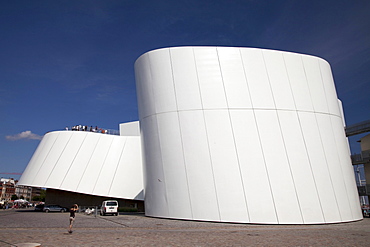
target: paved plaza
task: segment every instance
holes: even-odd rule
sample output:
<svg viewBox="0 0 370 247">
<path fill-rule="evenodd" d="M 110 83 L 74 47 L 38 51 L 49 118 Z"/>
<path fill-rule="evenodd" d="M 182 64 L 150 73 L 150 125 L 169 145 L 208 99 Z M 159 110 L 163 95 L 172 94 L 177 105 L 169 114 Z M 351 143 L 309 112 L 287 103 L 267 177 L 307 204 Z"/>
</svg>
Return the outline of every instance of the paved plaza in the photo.
<svg viewBox="0 0 370 247">
<path fill-rule="evenodd" d="M 2 227 L 0 231 L 0 246 L 26 246 L 25 243 L 39 243 L 42 247 L 51 246 L 370 246 L 370 217 L 358 222 L 324 225 L 264 225 L 242 224 L 232 224 L 175 220 L 162 219 L 146 217 L 142 214 L 121 214 L 117 216 L 90 216 L 82 214 L 77 214 L 73 234 L 67 233 L 69 213 L 51 213 L 35 212 L 31 210 L 0 210 L 0 218 Z"/>
</svg>

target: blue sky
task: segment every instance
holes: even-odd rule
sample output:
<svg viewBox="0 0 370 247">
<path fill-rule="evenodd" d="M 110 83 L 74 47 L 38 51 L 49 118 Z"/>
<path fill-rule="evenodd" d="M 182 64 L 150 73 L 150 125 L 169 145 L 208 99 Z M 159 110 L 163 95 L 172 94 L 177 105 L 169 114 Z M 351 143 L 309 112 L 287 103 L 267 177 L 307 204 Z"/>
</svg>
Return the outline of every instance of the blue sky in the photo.
<svg viewBox="0 0 370 247">
<path fill-rule="evenodd" d="M 133 62 L 142 54 L 150 50 L 165 47 L 191 45 L 208 45 L 254 47 L 282 50 L 314 55 L 324 58 L 331 64 L 338 95 L 343 102 L 346 120 L 349 125 L 370 119 L 370 1 L 363 0 L 309 1 L 278 0 L 274 1 L 240 0 L 159 0 L 155 1 L 127 0 L 79 0 L 59 1 L 41 0 L 27 1 L 14 0 L 1 2 L 0 12 L 0 173 L 22 173 L 45 132 L 77 124 L 97 126 L 110 129 L 118 129 L 119 123 L 138 120 Z M 358 139 L 362 136 L 356 136 L 351 139 L 352 152 L 359 152 Z M 20 178 L 19 176 L 0 174 L 0 176 Z"/>
</svg>

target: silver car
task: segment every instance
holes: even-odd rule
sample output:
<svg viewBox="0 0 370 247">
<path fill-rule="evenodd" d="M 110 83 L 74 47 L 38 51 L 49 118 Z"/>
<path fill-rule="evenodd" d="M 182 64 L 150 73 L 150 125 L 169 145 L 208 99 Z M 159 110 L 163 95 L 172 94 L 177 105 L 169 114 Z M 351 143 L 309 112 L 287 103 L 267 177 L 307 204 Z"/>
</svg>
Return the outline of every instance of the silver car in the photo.
<svg viewBox="0 0 370 247">
<path fill-rule="evenodd" d="M 47 213 L 50 212 L 64 212 L 68 211 L 67 208 L 59 206 L 60 205 L 45 205 L 43 209 L 43 211 Z"/>
</svg>

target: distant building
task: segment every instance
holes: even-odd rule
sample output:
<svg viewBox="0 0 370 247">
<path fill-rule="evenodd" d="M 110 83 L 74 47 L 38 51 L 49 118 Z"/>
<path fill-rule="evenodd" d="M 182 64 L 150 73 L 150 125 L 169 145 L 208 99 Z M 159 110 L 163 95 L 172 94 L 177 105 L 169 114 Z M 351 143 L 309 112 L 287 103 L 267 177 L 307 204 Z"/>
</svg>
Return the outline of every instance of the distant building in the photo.
<svg viewBox="0 0 370 247">
<path fill-rule="evenodd" d="M 18 199 L 23 199 L 27 201 L 31 202 L 33 197 L 36 196 L 40 196 L 40 194 L 41 188 L 32 187 L 28 186 L 20 185 L 18 184 L 18 180 L 2 178 L 1 177 L 0 184 L 0 190 L 1 194 L 0 201 L 3 203 L 12 201 L 12 195 L 16 195 Z"/>
<path fill-rule="evenodd" d="M 0 188 L 1 194 L 0 201 L 2 202 L 6 202 L 11 201 L 11 196 L 15 194 L 15 185 L 16 181 L 13 179 L 9 179 L 1 178 L 0 183 Z"/>
<path fill-rule="evenodd" d="M 15 185 L 15 194 L 19 199 L 23 199 L 27 201 L 31 201 L 32 199 L 32 187 L 20 185 Z"/>
<path fill-rule="evenodd" d="M 40 197 L 42 188 L 38 187 L 30 187 L 31 189 L 31 201 L 35 201 L 34 200 L 33 198 L 38 197 Z"/>
<path fill-rule="evenodd" d="M 370 189 L 370 146 L 370 134 L 365 136 L 360 139 L 361 147 L 361 154 L 362 162 L 364 166 L 365 178 L 366 184 L 361 185 L 364 187 L 364 193 L 363 195 L 368 197 L 368 200 L 366 201 L 369 201 Z"/>
</svg>

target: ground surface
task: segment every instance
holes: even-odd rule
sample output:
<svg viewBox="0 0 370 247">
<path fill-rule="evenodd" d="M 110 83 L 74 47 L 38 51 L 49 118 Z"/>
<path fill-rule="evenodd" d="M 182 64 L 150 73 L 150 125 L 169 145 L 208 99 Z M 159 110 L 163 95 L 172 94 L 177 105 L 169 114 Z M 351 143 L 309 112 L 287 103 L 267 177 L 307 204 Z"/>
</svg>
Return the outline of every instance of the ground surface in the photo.
<svg viewBox="0 0 370 247">
<path fill-rule="evenodd" d="M 0 220 L 1 224 L 0 235 L 0 246 L 15 246 L 22 243 L 40 243 L 42 247 L 51 246 L 370 246 L 370 217 L 361 221 L 341 224 L 319 225 L 261 225 L 213 223 L 150 218 L 140 214 L 122 214 L 118 216 L 89 216 L 81 214 L 77 214 L 73 234 L 67 233 L 69 213 L 49 213 L 35 212 L 31 210 L 0 210 Z"/>
</svg>

